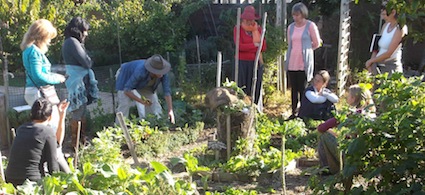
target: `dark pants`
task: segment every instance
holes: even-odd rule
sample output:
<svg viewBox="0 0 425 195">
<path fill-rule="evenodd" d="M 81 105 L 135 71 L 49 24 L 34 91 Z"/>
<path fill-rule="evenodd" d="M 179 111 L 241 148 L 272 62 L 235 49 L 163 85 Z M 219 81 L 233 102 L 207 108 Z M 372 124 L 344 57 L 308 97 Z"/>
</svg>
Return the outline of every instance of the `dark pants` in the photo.
<svg viewBox="0 0 425 195">
<path fill-rule="evenodd" d="M 306 88 L 308 83 L 306 78 L 305 71 L 288 71 L 288 75 L 289 81 L 291 88 L 292 109 L 292 114 L 295 115 L 297 111 L 297 107 L 298 103 L 304 95 L 305 88 Z"/>
<path fill-rule="evenodd" d="M 252 88 L 254 73 L 254 61 L 251 61 L 239 60 L 238 75 L 238 87 L 243 88 L 243 91 L 247 94 L 245 95 L 251 96 L 252 94 Z M 259 64 L 257 72 L 257 80 L 255 90 L 255 97 L 254 104 L 258 104 L 259 100 L 262 82 L 264 69 L 264 66 Z"/>
</svg>

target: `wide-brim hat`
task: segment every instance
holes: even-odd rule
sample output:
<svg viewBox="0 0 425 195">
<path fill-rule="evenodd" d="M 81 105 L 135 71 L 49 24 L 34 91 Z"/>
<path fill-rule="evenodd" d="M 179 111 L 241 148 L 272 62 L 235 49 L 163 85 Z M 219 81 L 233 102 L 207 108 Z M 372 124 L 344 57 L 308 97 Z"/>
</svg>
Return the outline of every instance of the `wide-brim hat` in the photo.
<svg viewBox="0 0 425 195">
<path fill-rule="evenodd" d="M 245 7 L 243 13 L 241 15 L 241 19 L 252 20 L 256 20 L 261 18 L 261 16 L 259 16 L 259 15 L 255 13 L 255 9 L 254 7 L 250 5 L 250 6 Z"/>
<path fill-rule="evenodd" d="M 156 54 L 146 60 L 145 64 L 145 68 L 151 73 L 159 75 L 163 75 L 169 72 L 171 68 L 171 64 L 160 55 Z"/>
</svg>

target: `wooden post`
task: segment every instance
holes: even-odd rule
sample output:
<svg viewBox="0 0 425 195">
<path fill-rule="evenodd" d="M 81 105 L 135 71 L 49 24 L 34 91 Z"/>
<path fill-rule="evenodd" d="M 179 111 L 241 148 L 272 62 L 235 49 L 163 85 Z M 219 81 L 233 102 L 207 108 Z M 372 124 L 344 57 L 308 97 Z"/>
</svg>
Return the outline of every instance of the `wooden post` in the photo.
<svg viewBox="0 0 425 195">
<path fill-rule="evenodd" d="M 74 165 L 75 170 L 76 169 L 78 164 L 78 159 L 79 143 L 80 139 L 81 125 L 81 121 L 78 121 L 77 135 L 76 140 L 76 144 L 74 149 L 75 149 Z"/>
<path fill-rule="evenodd" d="M 220 119 L 221 113 L 218 109 L 217 114 L 217 127 L 214 134 L 213 140 L 216 141 L 217 141 L 217 136 L 221 126 Z M 215 160 L 219 160 L 219 157 L 220 155 L 218 150 L 215 150 Z"/>
<path fill-rule="evenodd" d="M 117 112 L 116 111 L 115 100 L 114 92 L 115 88 L 115 77 L 113 73 L 112 68 L 109 69 L 110 74 L 110 78 L 112 82 L 113 81 L 112 83 L 111 81 L 111 89 L 112 101 L 113 107 L 112 107 L 113 109 L 113 113 Z"/>
<path fill-rule="evenodd" d="M 253 77 L 252 90 L 251 94 L 252 100 L 251 104 L 248 128 L 249 135 L 251 133 L 254 120 L 256 114 L 256 110 L 254 106 L 255 98 L 255 94 L 257 79 L 257 72 L 260 55 L 262 46 L 263 46 L 266 29 L 266 26 L 267 12 L 265 12 L 264 15 L 262 26 L 262 33 L 259 46 L 258 47 L 254 64 Z M 248 149 L 252 148 L 249 146 L 248 146 L 249 147 Z"/>
<path fill-rule="evenodd" d="M 258 65 L 261 53 L 261 50 L 264 43 L 264 39 L 266 31 L 267 12 L 265 12 L 264 15 L 262 27 L 262 32 L 259 46 L 258 47 L 254 64 L 253 75 L 252 89 L 251 94 L 252 100 L 252 104 L 254 104 L 255 100 L 255 95 L 257 79 L 257 73 Z"/>
<path fill-rule="evenodd" d="M 235 53 L 235 74 L 234 78 L 237 85 L 238 83 L 238 79 L 239 61 L 239 52 L 240 34 L 240 24 L 241 8 L 238 8 L 237 11 L 237 17 L 236 34 L 236 41 L 235 46 L 236 44 Z"/>
<path fill-rule="evenodd" d="M 221 75 L 222 59 L 222 53 L 219 51 L 218 50 L 217 57 L 217 70 L 216 83 L 216 87 L 220 87 L 221 85 Z"/>
<path fill-rule="evenodd" d="M 220 87 L 221 85 L 221 75 L 222 57 L 221 52 L 218 52 L 217 57 L 217 74 L 216 83 L 216 87 Z M 217 127 L 214 134 L 214 141 L 217 141 L 217 137 L 220 127 L 221 124 L 220 121 L 221 112 L 219 111 L 217 111 Z M 215 150 L 215 160 L 219 160 L 219 151 L 217 150 Z"/>
<path fill-rule="evenodd" d="M 203 99 L 202 96 L 202 83 L 201 66 L 201 62 L 200 51 L 200 47 L 198 35 L 196 35 L 196 39 L 197 51 L 198 65 L 199 87 L 199 94 L 202 102 Z"/>
<path fill-rule="evenodd" d="M 6 95 L 0 92 L 0 145 L 1 143 L 0 149 L 4 149 L 9 148 L 10 144 L 9 141 L 9 137 L 10 133 L 8 131 L 7 122 L 8 118 L 7 113 L 8 108 L 6 107 L 5 103 L 7 100 Z"/>
<path fill-rule="evenodd" d="M 2 156 L 1 149 L 0 151 L 0 173 L 2 181 L 5 182 L 4 167 L 3 168 Z"/>
<path fill-rule="evenodd" d="M 287 6 L 288 0 L 277 0 L 276 2 L 277 6 L 276 11 L 276 26 L 282 28 L 282 37 L 283 43 L 286 43 L 287 26 Z M 278 63 L 278 90 L 283 92 L 285 95 L 287 88 L 287 83 L 285 67 L 286 55 L 286 49 L 282 54 L 278 56 L 277 65 Z"/>
<path fill-rule="evenodd" d="M 122 128 L 125 138 L 125 139 L 130 150 L 130 152 L 133 158 L 134 162 L 136 166 L 139 166 L 140 164 L 139 162 L 136 154 L 134 148 L 130 135 L 129 135 L 127 127 L 124 120 L 124 116 L 123 116 L 122 112 L 118 112 L 116 115 L 120 126 Z"/>
<path fill-rule="evenodd" d="M 282 167 L 281 171 L 282 183 L 283 194 L 287 195 L 286 194 L 286 185 L 285 172 L 285 170 L 286 172 L 284 163 L 286 158 L 285 153 L 285 134 L 282 134 L 281 137 L 281 141 L 282 139 L 281 143 L 282 147 L 281 145 L 282 153 Z M 287 126 L 286 127 L 287 129 Z"/>
<path fill-rule="evenodd" d="M 11 128 L 12 142 L 16 137 L 16 132 L 14 128 Z"/>
<path fill-rule="evenodd" d="M 231 159 L 230 158 L 231 148 L 231 119 L 230 114 L 227 114 L 226 117 L 226 140 L 227 156 L 227 160 Z"/>
<path fill-rule="evenodd" d="M 9 80 L 8 63 L 7 56 L 5 52 L 3 52 L 3 46 L 1 36 L 0 37 L 0 56 L 3 63 L 3 70 L 4 90 L 4 106 L 6 113 L 9 108 Z M 10 147 L 11 145 L 10 133 L 11 132 L 7 131 L 9 128 L 10 130 L 9 117 L 6 116 L 6 120 L 5 122 L 7 138 L 8 139 L 4 139 L 3 137 L 3 141 L 7 140 L 7 146 Z M 0 143 L 4 146 L 6 145 L 4 143 Z"/>
</svg>

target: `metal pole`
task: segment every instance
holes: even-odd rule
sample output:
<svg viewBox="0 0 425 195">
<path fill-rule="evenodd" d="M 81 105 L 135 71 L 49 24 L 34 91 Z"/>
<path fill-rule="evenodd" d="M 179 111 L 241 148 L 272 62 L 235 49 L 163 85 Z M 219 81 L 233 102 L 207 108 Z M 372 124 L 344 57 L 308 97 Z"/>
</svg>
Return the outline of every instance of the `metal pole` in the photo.
<svg viewBox="0 0 425 195">
<path fill-rule="evenodd" d="M 236 34 L 236 41 L 235 46 L 236 44 L 235 53 L 235 76 L 234 76 L 236 84 L 238 84 L 238 79 L 239 61 L 239 52 L 240 34 L 240 22 L 241 8 L 238 8 L 237 11 L 237 17 Z"/>
</svg>

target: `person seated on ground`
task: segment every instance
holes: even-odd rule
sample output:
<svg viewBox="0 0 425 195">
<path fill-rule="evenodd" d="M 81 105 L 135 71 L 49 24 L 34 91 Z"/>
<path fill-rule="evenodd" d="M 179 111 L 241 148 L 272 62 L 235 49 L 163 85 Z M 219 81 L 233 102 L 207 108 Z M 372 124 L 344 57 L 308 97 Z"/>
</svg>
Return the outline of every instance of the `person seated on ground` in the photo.
<svg viewBox="0 0 425 195">
<path fill-rule="evenodd" d="M 65 122 L 68 106 L 69 108 L 70 102 L 66 100 L 65 100 L 61 102 L 57 105 L 57 106 L 59 113 L 59 122 L 56 130 L 54 129 L 55 134 L 56 136 L 56 140 L 58 145 L 57 150 L 57 160 L 59 165 L 60 171 L 62 171 L 66 173 L 71 173 L 70 167 L 69 166 L 67 160 L 66 160 L 62 150 L 62 145 L 64 140 L 65 134 Z"/>
<path fill-rule="evenodd" d="M 8 166 L 7 165 L 5 176 L 6 182 L 11 183 L 16 187 L 18 185 L 22 185 L 26 179 L 37 182 L 41 180 L 45 176 L 44 162 L 47 162 L 48 171 L 51 175 L 54 171 L 59 171 L 57 156 L 57 149 L 58 145 L 57 141 L 57 137 L 52 128 L 48 125 L 52 117 L 52 104 L 47 99 L 39 98 L 33 103 L 31 110 L 31 122 L 23 124 L 17 129 L 15 138 L 11 147 Z M 68 103 L 62 102 L 59 106 L 60 116 L 64 117 Z"/>
<path fill-rule="evenodd" d="M 125 117 L 129 117 L 129 110 L 135 100 L 140 119 L 141 118 L 145 118 L 146 114 L 145 110 L 149 111 L 159 117 L 162 115 L 162 108 L 158 100 L 156 92 L 157 87 L 161 83 L 163 88 L 164 96 L 168 109 L 168 116 L 171 123 L 175 124 L 170 85 L 170 80 L 168 74 L 171 68 L 171 64 L 160 55 L 156 54 L 147 59 L 136 60 L 122 64 L 116 75 L 117 79 L 116 84 L 117 95 L 119 100 L 118 105 L 117 112 L 122 112 Z M 115 123 L 118 123 L 117 119 Z"/>
<path fill-rule="evenodd" d="M 329 82 L 330 78 L 328 71 L 324 70 L 320 70 L 315 76 L 313 80 L 313 84 L 305 90 L 304 96 L 302 97 L 300 109 L 298 116 L 304 119 L 310 118 L 316 120 L 326 120 L 333 117 L 332 110 L 336 110 L 335 109 L 334 103 L 337 103 L 339 99 L 337 95 L 333 93 L 328 89 L 326 87 Z"/>
<path fill-rule="evenodd" d="M 320 134 L 318 140 L 318 150 L 320 165 L 322 167 L 328 167 L 330 174 L 335 174 L 339 172 L 342 164 L 341 159 L 341 155 L 340 151 L 338 147 L 337 135 L 331 128 L 336 127 L 339 123 L 335 117 L 329 119 L 325 122 L 319 125 L 317 129 Z M 353 113 L 359 114 L 363 114 L 368 117 L 372 119 L 376 117 L 375 111 L 376 111 L 371 95 L 370 91 L 357 85 L 353 85 L 349 87 L 347 98 L 347 102 L 350 106 L 354 108 Z"/>
</svg>

